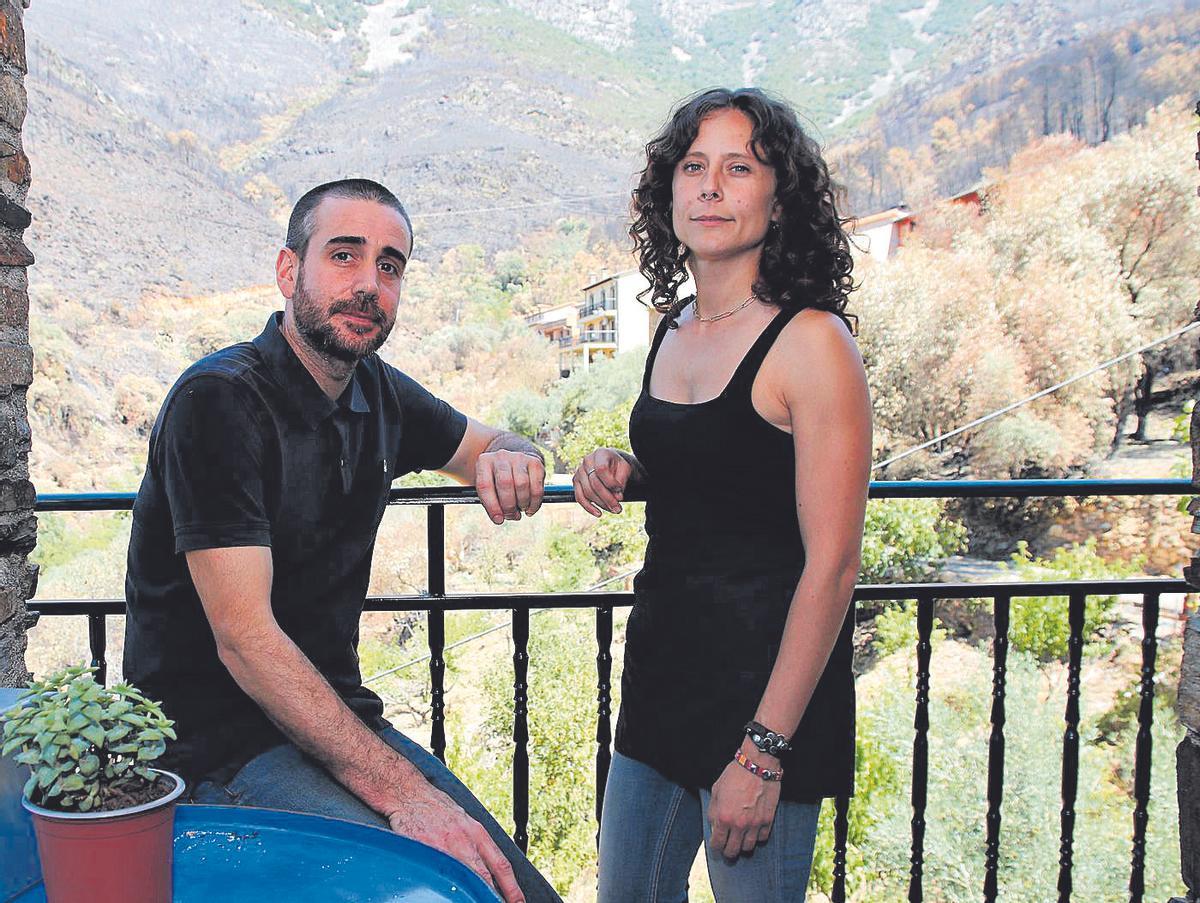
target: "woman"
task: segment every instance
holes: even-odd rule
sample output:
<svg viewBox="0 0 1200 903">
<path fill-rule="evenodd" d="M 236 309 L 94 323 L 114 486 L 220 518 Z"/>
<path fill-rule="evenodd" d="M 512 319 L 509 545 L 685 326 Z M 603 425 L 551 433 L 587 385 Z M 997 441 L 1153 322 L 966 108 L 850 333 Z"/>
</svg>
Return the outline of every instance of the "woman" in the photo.
<svg viewBox="0 0 1200 903">
<path fill-rule="evenodd" d="M 702 841 L 717 903 L 804 900 L 821 799 L 852 791 L 854 743 L 850 600 L 858 571 L 871 451 L 870 405 L 862 363 L 843 312 L 851 286 L 849 244 L 835 208 L 827 166 L 787 105 L 754 89 L 716 89 L 687 99 L 647 147 L 647 162 L 634 196 L 632 233 L 654 306 L 663 313 L 629 425 L 633 455 L 604 447 L 587 456 L 574 476 L 575 498 L 588 513 L 619 512 L 625 488 L 634 480 L 646 482 L 648 549 L 627 631 L 620 717 L 600 830 L 600 903 L 686 900 L 689 869 Z M 678 301 L 675 294 L 690 270 L 697 294 Z"/>
</svg>

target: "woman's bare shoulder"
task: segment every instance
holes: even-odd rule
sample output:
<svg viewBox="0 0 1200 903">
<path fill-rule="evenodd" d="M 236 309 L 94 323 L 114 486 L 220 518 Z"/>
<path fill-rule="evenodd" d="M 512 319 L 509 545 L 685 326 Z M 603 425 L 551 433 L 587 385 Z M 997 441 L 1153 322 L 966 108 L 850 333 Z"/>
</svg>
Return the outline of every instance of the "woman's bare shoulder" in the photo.
<svg viewBox="0 0 1200 903">
<path fill-rule="evenodd" d="M 830 311 L 812 308 L 800 310 L 783 329 L 772 351 L 772 356 L 791 360 L 802 359 L 809 363 L 835 368 L 846 367 L 861 369 L 862 359 L 857 344 L 846 323 L 836 314 Z"/>
</svg>

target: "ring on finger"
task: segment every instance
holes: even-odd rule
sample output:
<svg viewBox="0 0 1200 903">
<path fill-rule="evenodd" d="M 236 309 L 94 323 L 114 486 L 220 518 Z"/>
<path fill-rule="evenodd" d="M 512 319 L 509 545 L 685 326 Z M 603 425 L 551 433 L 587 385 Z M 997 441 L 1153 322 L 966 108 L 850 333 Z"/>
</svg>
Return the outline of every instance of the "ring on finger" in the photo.
<svg viewBox="0 0 1200 903">
<path fill-rule="evenodd" d="M 588 470 L 587 469 L 586 474 L 589 476 L 594 475 L 597 469 L 593 468 Z"/>
</svg>

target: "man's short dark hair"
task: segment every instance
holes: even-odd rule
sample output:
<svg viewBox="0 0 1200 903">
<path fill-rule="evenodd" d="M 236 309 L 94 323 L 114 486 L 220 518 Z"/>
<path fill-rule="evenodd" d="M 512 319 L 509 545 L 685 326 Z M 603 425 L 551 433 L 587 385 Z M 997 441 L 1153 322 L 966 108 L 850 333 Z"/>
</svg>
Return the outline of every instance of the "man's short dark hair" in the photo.
<svg viewBox="0 0 1200 903">
<path fill-rule="evenodd" d="M 315 225 L 315 210 L 325 197 L 335 197 L 368 200 L 382 204 L 396 210 L 404 220 L 410 235 L 410 253 L 414 235 L 411 219 L 399 199 L 383 185 L 368 179 L 354 178 L 329 182 L 319 185 L 305 193 L 296 203 L 290 215 L 285 245 L 303 260 Z"/>
</svg>

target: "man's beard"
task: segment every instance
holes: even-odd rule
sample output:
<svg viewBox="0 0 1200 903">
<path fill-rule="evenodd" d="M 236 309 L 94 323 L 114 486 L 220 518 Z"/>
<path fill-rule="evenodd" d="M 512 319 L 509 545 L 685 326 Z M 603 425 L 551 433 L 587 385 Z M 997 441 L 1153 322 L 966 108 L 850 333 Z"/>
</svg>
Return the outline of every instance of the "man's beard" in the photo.
<svg viewBox="0 0 1200 903">
<path fill-rule="evenodd" d="M 292 299 L 294 318 L 298 332 L 318 353 L 349 363 L 356 363 L 378 349 L 386 339 L 392 327 L 378 304 L 378 295 L 356 292 L 353 298 L 335 300 L 327 306 L 307 292 L 301 275 L 297 280 Z M 374 335 L 355 335 L 352 330 L 339 332 L 331 319 L 340 312 L 358 313 L 372 318 L 378 325 Z"/>
</svg>

